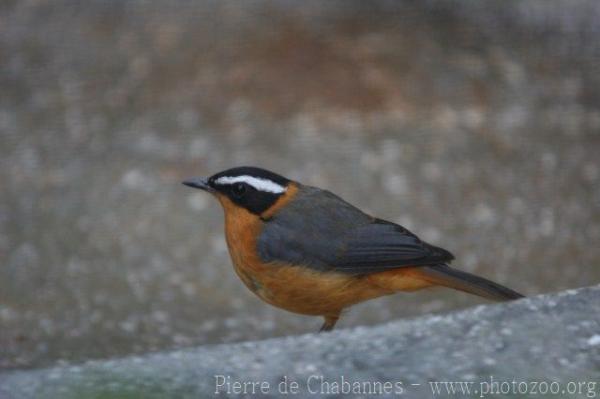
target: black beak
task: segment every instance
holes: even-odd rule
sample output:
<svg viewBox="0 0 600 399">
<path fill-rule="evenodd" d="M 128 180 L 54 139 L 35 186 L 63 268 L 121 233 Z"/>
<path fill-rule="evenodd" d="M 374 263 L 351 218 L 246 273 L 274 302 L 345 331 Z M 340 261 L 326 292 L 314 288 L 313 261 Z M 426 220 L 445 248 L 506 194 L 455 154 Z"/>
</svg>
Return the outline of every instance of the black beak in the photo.
<svg viewBox="0 0 600 399">
<path fill-rule="evenodd" d="M 189 178 L 181 183 L 187 186 L 199 189 L 209 192 L 213 192 L 215 191 L 208 183 L 208 179 L 204 178 Z"/>
</svg>

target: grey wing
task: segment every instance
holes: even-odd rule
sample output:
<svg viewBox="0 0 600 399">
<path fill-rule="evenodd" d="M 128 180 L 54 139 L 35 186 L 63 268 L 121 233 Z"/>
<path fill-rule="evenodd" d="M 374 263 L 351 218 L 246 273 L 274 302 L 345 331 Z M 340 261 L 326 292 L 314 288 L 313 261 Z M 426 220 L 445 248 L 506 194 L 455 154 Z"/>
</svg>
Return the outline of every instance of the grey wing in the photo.
<svg viewBox="0 0 600 399">
<path fill-rule="evenodd" d="M 336 256 L 330 261 L 335 270 L 355 274 L 368 274 L 403 267 L 407 267 L 444 264 L 452 261 L 454 257 L 450 252 L 422 241 L 415 235 L 401 226 L 387 221 L 376 219 L 372 223 L 355 229 L 342 239 Z"/>
<path fill-rule="evenodd" d="M 257 250 L 262 260 L 266 262 L 280 262 L 306 266 L 319 270 L 329 270 L 333 269 L 332 261 L 335 257 L 340 243 L 339 239 L 347 232 L 371 222 L 372 218 L 342 199 L 327 191 L 308 186 L 302 186 L 295 199 L 266 223 L 264 228 L 259 237 Z"/>
<path fill-rule="evenodd" d="M 267 223 L 259 238 L 258 251 L 263 260 L 269 262 L 281 262 L 305 266 L 324 271 L 336 271 L 353 274 L 367 274 L 402 267 L 440 264 L 451 261 L 453 257 L 448 251 L 427 244 L 401 226 L 371 217 L 332 194 L 318 189 L 305 187 L 301 195 Z"/>
</svg>

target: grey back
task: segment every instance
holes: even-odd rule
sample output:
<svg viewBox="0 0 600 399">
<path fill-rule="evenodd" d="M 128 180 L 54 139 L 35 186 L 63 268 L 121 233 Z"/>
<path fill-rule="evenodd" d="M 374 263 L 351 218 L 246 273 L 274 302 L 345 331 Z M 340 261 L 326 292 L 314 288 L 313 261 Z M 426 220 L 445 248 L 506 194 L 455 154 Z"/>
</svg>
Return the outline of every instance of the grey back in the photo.
<svg viewBox="0 0 600 399">
<path fill-rule="evenodd" d="M 318 270 L 328 270 L 332 269 L 346 235 L 358 227 L 371 223 L 374 219 L 331 192 L 310 186 L 300 185 L 299 190 L 295 198 L 267 222 L 258 240 L 258 252 L 263 261 L 268 262 L 278 261 L 312 267 Z"/>
<path fill-rule="evenodd" d="M 334 270 L 338 272 L 354 274 L 366 274 L 404 267 L 446 264 L 454 259 L 453 255 L 446 250 L 423 242 L 415 235 L 400 225 L 369 216 L 330 192 L 309 186 L 301 186 L 297 196 L 267 222 L 258 240 L 258 253 L 264 262 L 281 262 L 308 267 L 321 271 Z"/>
</svg>

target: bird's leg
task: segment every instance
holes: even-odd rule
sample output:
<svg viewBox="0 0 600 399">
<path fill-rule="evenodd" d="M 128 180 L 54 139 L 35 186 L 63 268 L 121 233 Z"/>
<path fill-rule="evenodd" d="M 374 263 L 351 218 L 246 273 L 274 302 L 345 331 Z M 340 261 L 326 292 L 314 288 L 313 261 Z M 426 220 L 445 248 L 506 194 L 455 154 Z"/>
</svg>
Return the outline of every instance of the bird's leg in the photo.
<svg viewBox="0 0 600 399">
<path fill-rule="evenodd" d="M 335 325 L 337 322 L 339 318 L 339 313 L 338 315 L 332 316 L 324 316 L 324 322 L 319 331 L 320 332 L 325 332 L 333 330 Z"/>
</svg>

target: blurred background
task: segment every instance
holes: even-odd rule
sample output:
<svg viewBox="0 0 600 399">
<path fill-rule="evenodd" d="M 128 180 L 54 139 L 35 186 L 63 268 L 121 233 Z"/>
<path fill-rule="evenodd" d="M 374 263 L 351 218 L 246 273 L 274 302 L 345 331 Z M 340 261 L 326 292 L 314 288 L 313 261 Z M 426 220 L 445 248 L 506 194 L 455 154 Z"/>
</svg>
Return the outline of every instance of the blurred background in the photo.
<svg viewBox="0 0 600 399">
<path fill-rule="evenodd" d="M 595 1 L 314 1 L 86 1 L 4 0 L 0 8 L 0 368 L 25 368 L 197 345 L 257 339 L 316 331 L 322 320 L 276 310 L 253 296 L 234 274 L 224 240 L 221 208 L 210 196 L 179 184 L 184 177 L 209 175 L 236 165 L 260 165 L 302 182 L 330 189 L 366 211 L 399 223 L 457 255 L 455 265 L 531 295 L 596 284 L 600 278 L 600 6 Z M 341 328 L 463 308 L 485 302 L 461 293 L 441 290 L 387 297 L 356 306 L 339 322 Z"/>
</svg>

